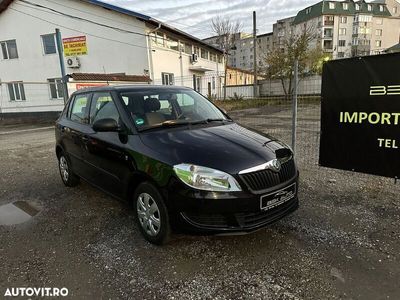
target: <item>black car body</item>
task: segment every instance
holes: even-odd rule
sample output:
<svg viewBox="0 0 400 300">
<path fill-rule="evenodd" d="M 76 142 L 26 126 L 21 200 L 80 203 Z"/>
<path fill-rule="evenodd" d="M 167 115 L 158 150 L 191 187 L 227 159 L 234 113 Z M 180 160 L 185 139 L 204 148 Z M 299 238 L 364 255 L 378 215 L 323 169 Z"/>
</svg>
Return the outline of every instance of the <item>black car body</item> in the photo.
<svg viewBox="0 0 400 300">
<path fill-rule="evenodd" d="M 56 124 L 56 149 L 62 179 L 67 186 L 75 186 L 80 177 L 111 195 L 133 202 L 139 226 L 143 234 L 150 242 L 161 244 L 167 240 L 170 224 L 189 227 L 190 229 L 218 233 L 249 232 L 260 228 L 281 218 L 297 209 L 298 173 L 291 149 L 283 143 L 265 134 L 244 127 L 231 120 L 228 116 L 199 94 L 188 88 L 149 86 L 110 86 L 79 91 L 73 94 Z"/>
</svg>

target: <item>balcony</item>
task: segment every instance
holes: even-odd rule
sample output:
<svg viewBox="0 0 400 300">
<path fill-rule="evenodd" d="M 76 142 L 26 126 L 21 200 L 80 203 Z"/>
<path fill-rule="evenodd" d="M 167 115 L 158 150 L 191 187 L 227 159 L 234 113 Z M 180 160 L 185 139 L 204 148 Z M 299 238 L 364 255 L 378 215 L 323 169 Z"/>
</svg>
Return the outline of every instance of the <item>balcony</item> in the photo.
<svg viewBox="0 0 400 300">
<path fill-rule="evenodd" d="M 325 20 L 324 22 L 324 26 L 333 26 L 334 24 L 334 20 Z"/>
</svg>

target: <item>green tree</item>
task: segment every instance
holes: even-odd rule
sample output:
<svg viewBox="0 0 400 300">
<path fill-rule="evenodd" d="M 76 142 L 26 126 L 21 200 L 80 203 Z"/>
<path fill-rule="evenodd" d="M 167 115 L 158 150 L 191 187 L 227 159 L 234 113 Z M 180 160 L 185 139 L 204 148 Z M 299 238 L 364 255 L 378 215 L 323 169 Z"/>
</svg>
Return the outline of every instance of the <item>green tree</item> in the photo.
<svg viewBox="0 0 400 300">
<path fill-rule="evenodd" d="M 303 27 L 303 29 L 296 33 L 292 31 L 292 32 L 286 39 L 281 40 L 281 44 L 277 46 L 274 50 L 265 55 L 265 63 L 266 67 L 264 70 L 265 76 L 269 79 L 276 79 L 280 80 L 286 96 L 293 94 L 293 77 L 295 65 L 295 62 L 298 61 L 298 70 L 299 78 L 309 75 L 322 73 L 322 66 L 327 56 L 319 46 L 315 47 L 316 41 L 317 41 L 316 30 L 311 27 Z"/>
</svg>

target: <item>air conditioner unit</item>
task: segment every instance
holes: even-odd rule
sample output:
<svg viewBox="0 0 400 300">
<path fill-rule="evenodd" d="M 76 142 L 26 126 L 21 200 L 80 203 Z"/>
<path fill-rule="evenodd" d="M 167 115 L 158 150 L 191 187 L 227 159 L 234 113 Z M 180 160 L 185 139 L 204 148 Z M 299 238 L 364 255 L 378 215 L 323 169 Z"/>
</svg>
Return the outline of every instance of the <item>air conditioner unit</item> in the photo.
<svg viewBox="0 0 400 300">
<path fill-rule="evenodd" d="M 198 62 L 198 54 L 194 53 L 193 53 L 191 57 L 191 62 L 194 63 Z"/>
<path fill-rule="evenodd" d="M 80 61 L 78 57 L 71 57 L 66 59 L 66 63 L 67 67 L 72 68 L 79 68 L 81 64 L 80 65 Z"/>
</svg>

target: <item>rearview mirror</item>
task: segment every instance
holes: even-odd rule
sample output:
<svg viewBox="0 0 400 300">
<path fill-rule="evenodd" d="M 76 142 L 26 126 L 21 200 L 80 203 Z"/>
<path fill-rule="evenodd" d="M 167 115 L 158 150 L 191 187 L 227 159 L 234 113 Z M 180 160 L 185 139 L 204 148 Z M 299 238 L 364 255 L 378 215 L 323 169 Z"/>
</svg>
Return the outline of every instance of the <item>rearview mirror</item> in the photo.
<svg viewBox="0 0 400 300">
<path fill-rule="evenodd" d="M 106 119 L 101 119 L 97 121 L 93 124 L 93 130 L 97 132 L 117 132 L 121 129 L 120 128 L 117 122 L 113 119 L 109 118 L 104 118 Z"/>
</svg>

